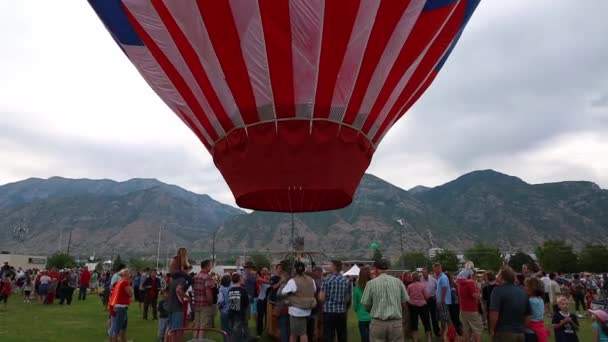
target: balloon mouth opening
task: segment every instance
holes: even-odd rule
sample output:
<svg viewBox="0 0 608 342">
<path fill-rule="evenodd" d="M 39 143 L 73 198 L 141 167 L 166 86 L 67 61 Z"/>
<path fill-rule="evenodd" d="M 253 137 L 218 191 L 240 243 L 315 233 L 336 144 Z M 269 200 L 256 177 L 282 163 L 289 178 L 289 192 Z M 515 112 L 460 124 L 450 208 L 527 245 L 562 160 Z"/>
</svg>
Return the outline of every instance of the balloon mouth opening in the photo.
<svg viewBox="0 0 608 342">
<path fill-rule="evenodd" d="M 289 191 L 285 189 L 278 189 L 274 190 L 262 190 L 244 194 L 236 198 L 236 203 L 241 207 L 261 211 L 278 211 L 277 209 L 269 210 L 266 200 L 271 199 L 278 201 L 273 208 L 285 208 L 285 204 L 290 207 L 289 210 L 280 210 L 286 212 L 311 212 L 328 210 L 344 208 L 352 203 L 353 198 L 351 194 L 339 189 L 326 189 Z"/>
<path fill-rule="evenodd" d="M 229 185 L 238 205 L 244 208 L 262 211 L 289 212 L 306 212 L 323 211 L 344 208 L 350 204 L 361 179 L 371 160 L 374 148 L 367 137 L 351 127 L 329 121 L 315 121 L 311 128 L 311 120 L 294 119 L 290 120 L 264 123 L 233 131 L 216 144 L 212 152 L 215 163 Z"/>
</svg>

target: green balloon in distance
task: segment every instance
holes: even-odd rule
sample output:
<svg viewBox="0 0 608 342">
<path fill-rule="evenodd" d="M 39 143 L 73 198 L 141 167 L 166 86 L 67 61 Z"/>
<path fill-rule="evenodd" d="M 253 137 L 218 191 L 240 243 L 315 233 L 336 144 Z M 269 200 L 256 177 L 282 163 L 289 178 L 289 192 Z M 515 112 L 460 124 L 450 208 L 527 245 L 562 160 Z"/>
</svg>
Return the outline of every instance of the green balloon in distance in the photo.
<svg viewBox="0 0 608 342">
<path fill-rule="evenodd" d="M 371 248 L 374 249 L 378 249 L 378 244 L 374 242 L 374 243 L 371 244 Z"/>
</svg>

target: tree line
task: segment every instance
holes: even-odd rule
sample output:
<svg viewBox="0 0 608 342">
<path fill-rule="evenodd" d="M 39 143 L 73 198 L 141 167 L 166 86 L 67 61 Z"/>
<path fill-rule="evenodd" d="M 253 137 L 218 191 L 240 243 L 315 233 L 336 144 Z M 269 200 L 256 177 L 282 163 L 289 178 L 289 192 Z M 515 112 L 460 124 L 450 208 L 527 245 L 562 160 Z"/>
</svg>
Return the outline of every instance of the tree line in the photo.
<svg viewBox="0 0 608 342">
<path fill-rule="evenodd" d="M 587 272 L 597 273 L 608 272 L 608 248 L 604 245 L 591 243 L 584 246 L 580 252 L 576 253 L 573 246 L 562 240 L 548 240 L 534 250 L 538 263 L 528 254 L 520 251 L 508 257 L 497 248 L 491 245 L 478 243 L 464 252 L 464 259 L 473 262 L 477 268 L 486 270 L 497 271 L 502 265 L 507 264 L 517 271 L 521 270 L 523 264 L 527 264 L 531 270 L 535 272 L 539 270 L 539 266 L 546 272 L 566 273 Z M 397 265 L 404 269 L 412 269 L 428 267 L 436 262 L 440 262 L 447 271 L 457 271 L 461 266 L 455 251 L 445 250 L 432 259 L 422 252 L 409 252 L 402 255 L 399 259 Z"/>
</svg>

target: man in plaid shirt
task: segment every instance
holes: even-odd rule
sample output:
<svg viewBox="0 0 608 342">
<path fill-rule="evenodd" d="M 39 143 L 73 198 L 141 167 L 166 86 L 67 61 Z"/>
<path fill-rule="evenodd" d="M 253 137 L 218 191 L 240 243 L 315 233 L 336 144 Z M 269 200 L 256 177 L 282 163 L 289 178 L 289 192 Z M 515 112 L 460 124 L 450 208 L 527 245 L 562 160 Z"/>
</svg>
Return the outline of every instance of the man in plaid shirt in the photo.
<svg viewBox="0 0 608 342">
<path fill-rule="evenodd" d="M 346 312 L 350 304 L 352 293 L 352 286 L 351 282 L 340 274 L 342 270 L 342 262 L 338 260 L 332 260 L 329 267 L 330 275 L 325 278 L 322 284 L 321 292 L 319 296 L 322 303 L 323 301 L 323 341 L 333 341 L 336 334 L 339 342 L 347 342 L 347 321 Z"/>
<path fill-rule="evenodd" d="M 209 273 L 211 269 L 211 260 L 205 260 L 201 262 L 201 271 L 194 279 L 193 292 L 194 290 L 194 313 L 195 311 L 194 327 L 199 329 L 208 328 L 214 328 L 215 306 L 213 303 L 213 298 L 212 289 L 214 285 L 213 280 Z M 204 337 L 204 334 L 196 334 L 202 336 L 196 336 L 197 338 Z"/>
</svg>

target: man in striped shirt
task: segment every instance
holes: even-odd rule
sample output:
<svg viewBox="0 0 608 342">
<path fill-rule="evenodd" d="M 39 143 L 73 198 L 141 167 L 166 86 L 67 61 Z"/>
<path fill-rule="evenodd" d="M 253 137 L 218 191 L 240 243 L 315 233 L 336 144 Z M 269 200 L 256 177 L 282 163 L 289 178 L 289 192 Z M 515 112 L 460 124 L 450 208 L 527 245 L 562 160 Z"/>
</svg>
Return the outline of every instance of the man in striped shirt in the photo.
<svg viewBox="0 0 608 342">
<path fill-rule="evenodd" d="M 372 318 L 370 326 L 370 335 L 371 341 L 376 342 L 384 341 L 389 342 L 404 341 L 404 334 L 402 320 L 403 314 L 406 309 L 406 304 L 409 299 L 408 295 L 403 284 L 399 279 L 386 274 L 386 270 L 390 267 L 389 261 L 385 259 L 380 259 L 375 262 L 375 266 L 379 273 L 377 277 L 367 283 L 361 301 L 369 312 Z"/>
<path fill-rule="evenodd" d="M 340 274 L 342 267 L 342 262 L 338 260 L 332 260 L 329 267 L 330 275 L 323 281 L 321 291 L 319 298 L 323 305 L 323 331 L 324 341 L 333 341 L 336 334 L 338 342 L 347 342 L 347 324 L 346 311 L 349 305 L 352 294 L 352 286 L 351 282 Z"/>
</svg>

